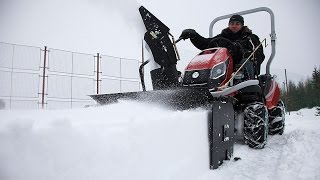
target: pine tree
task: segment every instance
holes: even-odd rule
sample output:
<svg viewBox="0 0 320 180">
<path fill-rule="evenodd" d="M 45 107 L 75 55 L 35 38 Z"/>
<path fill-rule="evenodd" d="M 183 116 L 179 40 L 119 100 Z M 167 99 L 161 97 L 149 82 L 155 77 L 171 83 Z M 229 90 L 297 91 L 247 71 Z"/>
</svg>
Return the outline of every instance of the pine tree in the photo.
<svg viewBox="0 0 320 180">
<path fill-rule="evenodd" d="M 314 90 L 313 83 L 311 78 L 307 78 L 307 80 L 305 82 L 305 94 L 306 92 L 305 100 L 307 104 L 307 107 L 310 108 L 314 107 L 316 103 L 315 100 L 316 102 L 315 95 L 316 97 Z"/>
<path fill-rule="evenodd" d="M 295 100 L 296 98 L 297 108 L 300 109 L 300 107 L 308 107 L 308 104 L 306 96 L 307 96 L 305 87 L 305 83 L 301 81 L 298 84 L 296 91 Z"/>
<path fill-rule="evenodd" d="M 320 106 L 320 68 L 318 71 L 317 67 L 315 67 L 312 74 L 312 78 L 311 82 L 312 81 L 313 92 L 312 96 L 313 94 L 313 106 Z"/>
<path fill-rule="evenodd" d="M 287 105 L 288 111 L 292 111 L 299 110 L 299 108 L 297 100 L 297 88 L 294 82 L 290 80 L 288 84 L 288 90 L 287 103 L 288 103 Z"/>
<path fill-rule="evenodd" d="M 287 92 L 286 93 L 285 88 L 281 90 L 281 99 L 285 101 L 287 110 L 290 111 L 294 111 L 298 110 L 302 108 L 309 108 L 318 107 L 317 109 L 317 113 L 320 117 L 320 68 L 315 67 L 313 71 L 312 72 L 312 76 L 305 81 L 300 81 L 297 86 L 293 81 L 289 81 L 288 86 Z"/>
<path fill-rule="evenodd" d="M 316 114 L 314 115 L 319 116 L 320 116 L 320 107 L 317 107 L 316 110 Z"/>
</svg>

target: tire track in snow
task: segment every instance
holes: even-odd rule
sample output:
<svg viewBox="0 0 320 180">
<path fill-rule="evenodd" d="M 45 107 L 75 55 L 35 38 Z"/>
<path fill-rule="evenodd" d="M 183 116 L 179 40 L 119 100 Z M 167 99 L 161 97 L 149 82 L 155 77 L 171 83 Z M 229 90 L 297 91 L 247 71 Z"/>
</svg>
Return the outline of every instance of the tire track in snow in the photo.
<svg viewBox="0 0 320 180">
<path fill-rule="evenodd" d="M 320 156 L 317 150 L 320 150 L 320 145 L 318 142 L 320 135 L 319 133 L 312 131 L 308 131 L 299 129 L 287 134 L 285 134 L 284 137 L 286 139 L 286 143 L 281 153 L 279 158 L 281 163 L 277 172 L 279 180 L 280 179 L 296 178 L 301 179 L 310 179 L 314 178 L 319 179 L 320 177 Z"/>
<path fill-rule="evenodd" d="M 298 120 L 297 121 L 289 119 L 288 128 L 283 135 L 274 135 L 268 137 L 268 142 L 265 148 L 260 150 L 252 149 L 243 144 L 236 144 L 234 148 L 234 157 L 239 157 L 242 159 L 238 161 L 225 161 L 223 165 L 217 170 L 207 173 L 199 179 L 208 179 L 226 177 L 229 179 L 304 179 L 320 179 L 320 155 L 318 151 L 320 150 L 320 143 L 318 143 L 320 136 L 320 132 L 316 130 L 320 128 L 320 121 L 316 120 L 306 121 L 306 126 L 313 124 L 313 129 L 303 128 L 298 124 L 302 122 Z"/>
</svg>

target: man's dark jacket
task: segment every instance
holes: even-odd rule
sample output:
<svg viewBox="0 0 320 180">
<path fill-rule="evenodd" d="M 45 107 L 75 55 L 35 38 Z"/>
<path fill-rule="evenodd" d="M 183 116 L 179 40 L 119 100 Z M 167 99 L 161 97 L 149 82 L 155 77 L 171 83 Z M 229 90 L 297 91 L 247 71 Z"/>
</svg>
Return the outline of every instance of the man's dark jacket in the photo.
<svg viewBox="0 0 320 180">
<path fill-rule="evenodd" d="M 237 43 L 241 44 L 242 48 L 238 47 L 232 53 L 233 56 L 236 64 L 240 62 L 243 58 L 247 58 L 260 43 L 259 37 L 257 35 L 253 34 L 251 30 L 246 26 L 243 26 L 241 30 L 236 33 L 234 33 L 228 28 L 223 29 L 221 33 L 221 34 L 218 35 L 212 38 L 205 38 L 200 35 L 197 32 L 194 37 L 190 39 L 194 46 L 201 50 L 208 49 L 206 48 L 221 47 L 225 47 L 230 50 L 233 48 L 230 48 L 230 43 L 228 43 L 222 40 L 214 41 L 211 40 L 218 37 L 222 37 L 228 39 L 233 42 L 237 42 Z M 260 66 L 263 61 L 265 58 L 262 45 L 257 49 L 257 50 L 254 55 L 254 58 L 256 74 L 260 74 Z"/>
</svg>

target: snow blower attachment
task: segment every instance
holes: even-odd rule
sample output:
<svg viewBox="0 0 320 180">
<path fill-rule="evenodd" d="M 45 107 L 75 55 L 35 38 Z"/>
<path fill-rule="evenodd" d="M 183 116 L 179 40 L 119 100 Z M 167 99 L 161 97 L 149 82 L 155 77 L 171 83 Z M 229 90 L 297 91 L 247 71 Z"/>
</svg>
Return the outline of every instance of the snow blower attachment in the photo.
<svg viewBox="0 0 320 180">
<path fill-rule="evenodd" d="M 138 9 L 140 13 L 147 31 L 144 36 L 144 39 L 148 45 L 148 47 L 151 52 L 153 57 L 141 65 L 139 70 L 143 89 L 145 89 L 143 72 L 143 68 L 147 63 L 153 68 L 150 72 L 153 90 L 151 91 L 128 92 L 122 93 L 106 94 L 92 95 L 90 96 L 100 104 L 108 104 L 117 102 L 120 99 L 125 99 L 156 103 L 164 105 L 173 109 L 183 110 L 208 105 L 213 99 L 207 88 L 203 87 L 199 87 L 189 88 L 183 87 L 179 81 L 179 74 L 182 74 L 176 70 L 177 58 L 177 52 L 169 37 L 171 34 L 169 33 L 170 29 L 159 20 L 155 16 L 142 6 Z"/>
<path fill-rule="evenodd" d="M 219 167 L 224 160 L 229 160 L 232 156 L 235 139 L 239 138 L 245 142 L 249 147 L 256 148 L 263 148 L 267 141 L 267 134 L 283 134 L 284 122 L 283 106 L 279 103 L 280 99 L 279 87 L 270 74 L 269 67 L 274 55 L 275 36 L 273 15 L 271 10 L 267 8 L 260 8 L 236 13 L 242 15 L 262 11 L 268 11 L 271 16 L 272 31 L 271 36 L 272 54 L 267 64 L 267 74 L 261 75 L 256 79 L 251 80 L 240 74 L 245 74 L 245 69 L 239 69 L 235 74 L 233 71 L 234 67 L 233 58 L 228 49 L 223 47 L 219 47 L 203 50 L 192 59 L 186 68 L 181 82 L 179 79 L 179 73 L 176 68 L 178 54 L 175 47 L 175 43 L 174 39 L 170 40 L 169 36 L 173 36 L 169 33 L 170 29 L 146 9 L 142 5 L 139 10 L 147 31 L 144 38 L 153 57 L 141 65 L 139 69 L 143 91 L 120 93 L 91 95 L 92 98 L 102 105 L 116 102 L 120 99 L 126 99 L 160 104 L 173 109 L 183 110 L 192 108 L 201 107 L 205 108 L 208 112 L 209 165 L 210 169 L 215 169 Z M 152 67 L 150 72 L 153 89 L 152 91 L 145 91 L 143 68 L 147 63 Z M 230 18 L 232 14 L 216 18 L 210 26 L 210 31 L 212 31 L 212 27 L 215 22 L 222 19 Z M 269 115 L 271 111 L 270 120 L 272 124 L 269 127 Z M 230 40 L 224 39 L 218 39 L 226 41 L 230 43 Z"/>
</svg>

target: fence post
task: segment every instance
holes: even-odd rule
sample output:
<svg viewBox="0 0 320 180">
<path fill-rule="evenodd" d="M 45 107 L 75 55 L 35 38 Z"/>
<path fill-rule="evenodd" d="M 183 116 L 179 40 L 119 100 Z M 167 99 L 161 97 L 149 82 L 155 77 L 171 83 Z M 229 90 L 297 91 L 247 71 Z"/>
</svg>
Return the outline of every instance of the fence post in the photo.
<svg viewBox="0 0 320 180">
<path fill-rule="evenodd" d="M 96 87 L 97 85 L 96 93 L 99 94 L 99 83 L 100 79 L 99 81 L 100 66 L 100 55 L 101 54 L 97 53 L 97 71 L 96 69 L 97 82 Z"/>
<path fill-rule="evenodd" d="M 44 109 L 45 99 L 45 86 L 46 70 L 46 64 L 47 58 L 46 60 L 47 54 L 47 46 L 45 46 L 44 53 L 44 57 L 43 68 L 42 83 L 42 90 L 41 94 L 42 96 L 41 103 L 42 109 Z"/>
<path fill-rule="evenodd" d="M 10 110 L 12 107 L 12 92 L 13 88 L 12 90 L 13 84 L 12 86 L 13 80 L 13 75 L 14 61 L 15 49 L 15 45 L 12 45 L 13 49 L 12 54 L 11 69 L 11 75 L 10 79 L 11 77 L 10 82 L 10 102 L 9 100 L 10 104 Z"/>
</svg>

